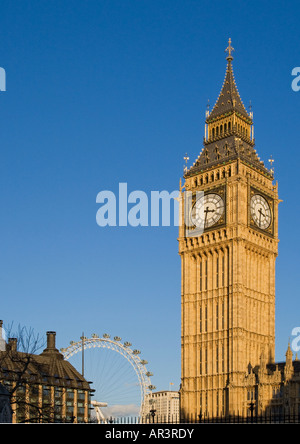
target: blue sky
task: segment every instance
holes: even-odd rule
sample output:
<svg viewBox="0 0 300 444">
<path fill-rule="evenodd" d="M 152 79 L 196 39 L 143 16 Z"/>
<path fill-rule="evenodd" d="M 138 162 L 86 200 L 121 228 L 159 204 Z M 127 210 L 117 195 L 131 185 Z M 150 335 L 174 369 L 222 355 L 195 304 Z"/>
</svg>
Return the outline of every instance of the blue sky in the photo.
<svg viewBox="0 0 300 444">
<path fill-rule="evenodd" d="M 1 244 L 0 266 L 1 318 L 5 322 L 29 326 L 42 335 L 49 330 L 57 331 L 57 347 L 64 347 L 84 333 L 89 337 L 92 333 L 118 335 L 140 349 L 154 375 L 152 381 L 159 390 L 168 389 L 171 381 L 177 389 L 180 383 L 180 267 L 176 227 L 100 228 L 96 223 L 96 195 L 102 190 L 118 191 L 119 182 L 128 183 L 128 191 L 176 190 L 183 171 L 184 156 L 187 151 L 191 163 L 201 151 L 207 100 L 214 104 L 222 86 L 226 67 L 225 49 L 230 36 L 234 49 L 234 72 L 240 94 L 246 106 L 252 101 L 255 126 L 256 150 L 267 165 L 272 154 L 280 198 L 279 234 L 280 240 L 276 280 L 276 360 L 283 360 L 292 329 L 300 324 L 299 271 L 299 114 L 300 94 L 291 89 L 291 70 L 300 64 L 299 48 L 300 36 L 300 4 L 295 1 L 226 1 L 158 0 L 122 1 L 112 0 L 32 1 L 1 1 L 0 28 L 0 66 L 6 70 L 7 90 L 0 93 L 0 160 Z"/>
</svg>

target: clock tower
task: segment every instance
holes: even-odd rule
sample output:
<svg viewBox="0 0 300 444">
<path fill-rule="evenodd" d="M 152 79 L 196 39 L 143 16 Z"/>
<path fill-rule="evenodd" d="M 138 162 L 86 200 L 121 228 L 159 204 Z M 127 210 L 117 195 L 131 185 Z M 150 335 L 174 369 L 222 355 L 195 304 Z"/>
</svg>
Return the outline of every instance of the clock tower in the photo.
<svg viewBox="0 0 300 444">
<path fill-rule="evenodd" d="M 275 262 L 278 250 L 278 201 L 277 185 L 273 184 L 273 171 L 266 168 L 258 156 L 255 147 L 252 111 L 247 111 L 240 97 L 233 74 L 233 49 L 229 40 L 225 79 L 218 98 L 212 110 L 206 112 L 204 144 L 202 151 L 191 168 L 185 171 L 185 182 L 181 190 L 181 213 L 182 221 L 179 231 L 179 253 L 181 257 L 181 311 L 182 315 L 181 338 L 181 373 L 180 406 L 182 418 L 198 420 L 199 416 L 211 418 L 237 414 L 244 415 L 247 410 L 247 388 L 245 384 L 245 372 L 261 363 L 262 356 L 267 363 L 273 363 L 275 358 Z M 187 194 L 192 196 L 187 206 Z"/>
</svg>

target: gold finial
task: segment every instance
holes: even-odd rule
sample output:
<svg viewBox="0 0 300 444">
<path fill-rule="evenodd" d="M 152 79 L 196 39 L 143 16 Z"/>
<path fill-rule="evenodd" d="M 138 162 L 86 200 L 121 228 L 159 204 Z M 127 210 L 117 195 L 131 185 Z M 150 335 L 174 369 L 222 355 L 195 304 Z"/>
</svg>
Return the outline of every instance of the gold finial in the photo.
<svg viewBox="0 0 300 444">
<path fill-rule="evenodd" d="M 276 161 L 272 158 L 272 155 L 271 155 L 269 160 L 268 160 L 271 166 L 270 170 L 271 174 L 275 174 L 274 173 L 273 163 Z"/>
<path fill-rule="evenodd" d="M 234 49 L 231 45 L 231 38 L 229 38 L 228 45 L 228 46 L 225 51 L 226 52 L 228 52 L 227 60 L 230 61 L 232 61 L 233 60 L 232 51 L 234 51 Z"/>
<path fill-rule="evenodd" d="M 189 159 L 188 155 L 186 154 L 184 158 L 185 162 L 184 170 L 184 174 L 187 172 L 188 168 L 187 167 L 187 163 Z"/>
<path fill-rule="evenodd" d="M 253 119 L 252 103 L 250 100 L 249 107 L 249 114 L 251 119 Z"/>
<path fill-rule="evenodd" d="M 209 117 L 210 111 L 209 113 L 210 107 L 210 102 L 208 98 L 208 101 L 206 109 L 206 117 Z"/>
</svg>

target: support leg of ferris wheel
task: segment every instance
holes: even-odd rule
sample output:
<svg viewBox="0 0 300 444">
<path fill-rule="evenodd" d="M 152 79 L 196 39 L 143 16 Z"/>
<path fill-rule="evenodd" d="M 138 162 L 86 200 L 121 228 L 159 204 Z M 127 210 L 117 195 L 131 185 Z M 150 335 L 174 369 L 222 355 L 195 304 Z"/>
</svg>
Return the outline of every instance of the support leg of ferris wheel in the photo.
<svg viewBox="0 0 300 444">
<path fill-rule="evenodd" d="M 107 421 L 103 414 L 101 410 L 101 407 L 107 407 L 107 403 L 95 401 L 94 400 L 90 402 L 93 406 L 95 410 L 97 420 L 98 424 L 105 423 L 107 423 Z"/>
</svg>

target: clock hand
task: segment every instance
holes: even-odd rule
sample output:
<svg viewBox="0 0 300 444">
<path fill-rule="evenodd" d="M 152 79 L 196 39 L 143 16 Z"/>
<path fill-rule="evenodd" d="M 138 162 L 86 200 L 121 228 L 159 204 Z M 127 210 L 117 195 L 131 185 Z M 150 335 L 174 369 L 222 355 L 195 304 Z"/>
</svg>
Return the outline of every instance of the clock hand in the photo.
<svg viewBox="0 0 300 444">
<path fill-rule="evenodd" d="M 258 211 L 259 213 L 259 226 L 261 226 L 261 217 L 265 217 L 264 213 L 263 213 L 261 208 L 260 207 Z"/>
<path fill-rule="evenodd" d="M 205 215 L 204 228 L 206 224 L 206 220 L 207 218 L 208 212 L 212 212 L 216 211 L 214 209 L 210 210 L 208 206 L 207 206 L 205 210 L 204 209 Z"/>
</svg>

